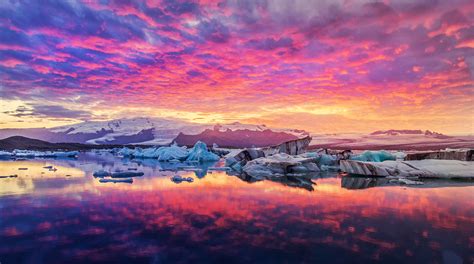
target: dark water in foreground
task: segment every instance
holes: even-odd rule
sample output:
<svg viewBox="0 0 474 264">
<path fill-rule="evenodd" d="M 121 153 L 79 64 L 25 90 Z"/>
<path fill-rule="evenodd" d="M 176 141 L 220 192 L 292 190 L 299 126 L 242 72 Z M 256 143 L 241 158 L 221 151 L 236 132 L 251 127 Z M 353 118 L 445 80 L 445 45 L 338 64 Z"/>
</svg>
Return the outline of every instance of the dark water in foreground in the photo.
<svg viewBox="0 0 474 264">
<path fill-rule="evenodd" d="M 145 160 L 140 164 L 103 155 L 99 156 L 89 154 L 81 156 L 79 160 L 54 160 L 0 161 L 0 175 L 18 174 L 18 178 L 0 179 L 0 263 L 90 263 L 94 262 L 125 263 L 366 263 L 382 261 L 386 263 L 474 263 L 474 187 L 472 183 L 453 183 L 457 186 L 443 187 L 447 183 L 439 182 L 431 183 L 419 188 L 384 186 L 355 190 L 341 187 L 341 177 L 332 173 L 313 178 L 313 191 L 269 181 L 249 183 L 223 172 L 199 173 L 200 179 L 192 172 L 179 172 L 184 176 L 194 176 L 195 182 L 175 184 L 169 178 L 176 173 L 160 170 L 160 163 Z M 135 179 L 133 184 L 119 183 L 100 183 L 91 176 L 93 171 L 103 168 L 112 170 L 136 167 L 146 175 Z M 54 172 L 43 169 L 47 165 L 54 165 L 58 170 Z M 17 170 L 23 166 L 29 170 Z"/>
</svg>

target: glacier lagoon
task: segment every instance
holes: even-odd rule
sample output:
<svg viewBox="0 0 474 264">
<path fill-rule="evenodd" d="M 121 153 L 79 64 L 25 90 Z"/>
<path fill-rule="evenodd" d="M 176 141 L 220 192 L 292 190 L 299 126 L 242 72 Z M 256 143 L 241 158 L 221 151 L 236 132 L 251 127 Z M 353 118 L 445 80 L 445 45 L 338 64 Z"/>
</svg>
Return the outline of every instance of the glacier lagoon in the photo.
<svg viewBox="0 0 474 264">
<path fill-rule="evenodd" d="M 0 176 L 13 176 L 0 179 L 0 263 L 42 262 L 47 263 L 121 262 L 126 263 L 178 263 L 182 262 L 215 263 L 298 263 L 303 262 L 362 263 L 382 261 L 389 263 L 469 263 L 473 261 L 474 207 L 474 184 L 470 181 L 452 181 L 434 180 L 421 186 L 394 185 L 381 178 L 345 177 L 334 171 L 312 174 L 302 181 L 266 181 L 250 182 L 247 178 L 214 169 L 223 165 L 223 161 L 189 165 L 161 162 L 151 159 L 133 159 L 119 158 L 107 153 L 80 153 L 78 158 L 8 160 L 0 161 Z M 91 175 L 99 170 L 144 172 L 143 176 L 133 178 L 132 182 L 102 182 Z M 175 182 L 170 179 L 175 175 L 194 178 L 192 182 Z"/>
</svg>

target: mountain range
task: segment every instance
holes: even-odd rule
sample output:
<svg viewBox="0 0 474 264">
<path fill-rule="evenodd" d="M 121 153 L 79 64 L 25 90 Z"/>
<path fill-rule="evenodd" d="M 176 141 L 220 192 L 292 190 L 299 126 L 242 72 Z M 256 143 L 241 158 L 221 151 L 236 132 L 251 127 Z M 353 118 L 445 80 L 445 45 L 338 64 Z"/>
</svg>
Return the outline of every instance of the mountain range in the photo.
<svg viewBox="0 0 474 264">
<path fill-rule="evenodd" d="M 309 135 L 308 133 L 302 130 L 268 128 L 264 125 L 255 125 L 238 123 L 209 125 L 188 122 L 179 120 L 156 118 L 131 118 L 129 119 L 118 119 L 110 121 L 88 121 L 71 125 L 49 128 L 13 129 L 0 129 L 0 138 L 5 138 L 13 136 L 22 136 L 54 143 L 66 142 L 71 143 L 94 144 L 106 144 L 123 145 L 127 144 L 148 145 L 166 145 L 176 141 L 181 145 L 193 145 L 198 139 L 209 145 L 216 143 L 221 146 L 234 147 L 269 146 Z"/>
</svg>

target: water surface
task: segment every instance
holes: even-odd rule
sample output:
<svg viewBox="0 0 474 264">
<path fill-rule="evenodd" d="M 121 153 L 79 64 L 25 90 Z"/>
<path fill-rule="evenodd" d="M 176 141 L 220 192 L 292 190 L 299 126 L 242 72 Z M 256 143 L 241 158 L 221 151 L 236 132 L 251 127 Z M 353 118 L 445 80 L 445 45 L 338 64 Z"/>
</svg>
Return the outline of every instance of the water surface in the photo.
<svg viewBox="0 0 474 264">
<path fill-rule="evenodd" d="M 474 259 L 474 185 L 470 182 L 429 182 L 424 186 L 415 188 L 389 185 L 381 179 L 353 179 L 343 178 L 335 172 L 313 176 L 311 188 L 304 184 L 264 181 L 250 183 L 224 172 L 206 172 L 206 168 L 217 164 L 204 164 L 201 171 L 178 172 L 183 176 L 192 176 L 195 182 L 175 184 L 170 179 L 177 164 L 165 164 L 152 160 L 124 160 L 109 155 L 88 153 L 75 160 L 56 160 L 46 159 L 18 161 L 0 161 L 0 176 L 17 174 L 18 178 L 0 178 L 0 263 L 87 263 L 91 262 L 128 263 L 366 263 L 381 261 L 388 263 L 472 263 Z M 134 178 L 134 183 L 100 183 L 91 174 L 98 169 L 127 171 L 130 167 L 144 172 L 146 176 Z M 42 167 L 52 165 L 58 170 L 52 171 Z"/>
</svg>

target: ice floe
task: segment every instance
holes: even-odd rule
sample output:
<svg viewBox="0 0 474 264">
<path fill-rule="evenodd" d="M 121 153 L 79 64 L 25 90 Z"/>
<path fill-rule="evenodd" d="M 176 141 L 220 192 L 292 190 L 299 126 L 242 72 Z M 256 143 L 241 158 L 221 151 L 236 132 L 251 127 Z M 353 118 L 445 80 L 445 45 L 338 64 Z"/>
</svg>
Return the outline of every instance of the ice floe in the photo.
<svg viewBox="0 0 474 264">
<path fill-rule="evenodd" d="M 432 178 L 474 178 L 474 163 L 469 161 L 447 160 L 426 160 L 404 161 L 365 162 L 350 160 L 340 160 L 340 166 L 341 170 L 348 173 L 353 174 L 372 176 L 380 176 L 384 177 L 393 176 L 409 177 Z"/>
<path fill-rule="evenodd" d="M 25 158 L 31 158 L 40 157 L 44 158 L 51 157 L 64 157 L 62 158 L 71 157 L 76 157 L 80 154 L 79 153 L 78 151 L 65 151 L 67 152 L 59 151 L 43 151 L 23 150 L 15 150 L 12 152 L 12 156 L 16 157 Z"/>
<path fill-rule="evenodd" d="M 293 156 L 283 153 L 279 153 L 268 157 L 263 157 L 252 160 L 246 163 L 246 165 L 242 168 L 245 173 L 249 175 L 258 179 L 262 179 L 267 177 L 271 177 L 288 175 L 305 173 L 314 172 L 319 172 L 320 170 L 316 164 L 314 158 L 297 157 Z"/>
<path fill-rule="evenodd" d="M 126 147 L 123 148 L 118 151 L 118 155 L 125 157 L 142 158 L 151 158 L 156 159 L 160 161 L 195 161 L 199 162 L 212 161 L 216 161 L 220 159 L 219 156 L 209 151 L 206 144 L 200 141 L 197 141 L 193 148 L 189 150 L 185 147 L 181 147 L 175 144 L 170 146 L 157 147 L 147 148 L 144 149 L 140 148 L 130 149 Z"/>
<path fill-rule="evenodd" d="M 189 153 L 186 159 L 186 161 L 196 161 L 200 162 L 211 161 L 217 161 L 220 159 L 219 156 L 209 151 L 205 143 L 200 141 L 197 141 L 194 146 Z"/>
<path fill-rule="evenodd" d="M 389 152 L 385 151 L 381 150 L 383 151 L 365 151 L 358 155 L 351 155 L 349 159 L 352 160 L 362 161 L 373 162 L 382 162 L 388 160 L 396 160 L 397 156 Z"/>
</svg>

